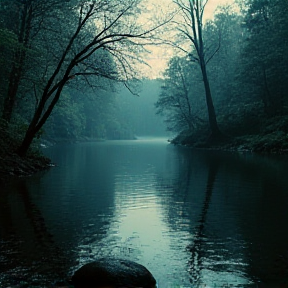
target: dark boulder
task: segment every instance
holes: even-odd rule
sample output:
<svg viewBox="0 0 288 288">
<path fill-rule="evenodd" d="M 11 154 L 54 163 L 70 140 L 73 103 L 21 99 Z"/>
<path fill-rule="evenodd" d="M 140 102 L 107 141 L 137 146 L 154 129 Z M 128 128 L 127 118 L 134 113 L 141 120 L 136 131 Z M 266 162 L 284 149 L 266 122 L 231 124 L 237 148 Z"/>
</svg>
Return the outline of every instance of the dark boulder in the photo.
<svg viewBox="0 0 288 288">
<path fill-rule="evenodd" d="M 139 264 L 132 261 L 120 259 L 102 258 L 96 261 L 86 264 L 76 271 L 72 277 L 72 282 L 75 288 L 101 288 L 99 287 L 112 288 L 152 288 L 156 287 L 156 280 L 148 270 L 143 266 Z"/>
</svg>

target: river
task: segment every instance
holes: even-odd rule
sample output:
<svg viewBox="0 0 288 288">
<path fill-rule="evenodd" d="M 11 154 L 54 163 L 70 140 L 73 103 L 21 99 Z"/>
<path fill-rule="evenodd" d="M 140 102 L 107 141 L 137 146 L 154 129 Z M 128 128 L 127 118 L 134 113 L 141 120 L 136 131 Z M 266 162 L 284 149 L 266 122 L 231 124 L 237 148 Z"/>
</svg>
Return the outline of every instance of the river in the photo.
<svg viewBox="0 0 288 288">
<path fill-rule="evenodd" d="M 100 257 L 114 256 L 133 260 L 147 267 L 157 280 L 159 288 L 194 287 L 257 287 L 255 283 L 277 284 L 288 283 L 288 162 L 285 156 L 262 156 L 249 153 L 198 150 L 172 146 L 164 139 L 150 139 L 131 141 L 113 141 L 60 145 L 48 148 L 43 151 L 57 165 L 49 170 L 30 177 L 18 179 L 0 188 L 0 287 L 42 287 L 52 285 L 56 280 L 65 279 L 81 266 Z"/>
</svg>

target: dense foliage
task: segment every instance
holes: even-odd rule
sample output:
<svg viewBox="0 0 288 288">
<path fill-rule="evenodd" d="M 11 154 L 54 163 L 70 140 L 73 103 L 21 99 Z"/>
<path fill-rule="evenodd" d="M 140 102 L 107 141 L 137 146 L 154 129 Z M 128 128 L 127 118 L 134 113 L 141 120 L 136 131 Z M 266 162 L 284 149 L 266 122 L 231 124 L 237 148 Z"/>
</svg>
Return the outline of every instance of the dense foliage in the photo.
<svg viewBox="0 0 288 288">
<path fill-rule="evenodd" d="M 220 48 L 207 65 L 207 70 L 217 118 L 221 131 L 230 136 L 239 137 L 248 149 L 269 151 L 271 150 L 287 150 L 288 114 L 287 108 L 288 92 L 288 60 L 287 56 L 288 42 L 288 3 L 284 0 L 248 0 L 240 1 L 241 13 L 235 12 L 229 7 L 224 7 L 219 10 L 213 21 L 207 21 L 203 29 L 203 37 L 207 54 L 217 47 L 220 38 Z M 199 70 L 190 53 L 185 56 L 171 59 L 163 83 L 159 99 L 156 104 L 158 112 L 165 115 L 169 128 L 180 134 L 175 141 L 180 143 L 191 144 L 207 139 L 209 131 L 208 126 L 208 119 L 204 101 L 205 95 Z"/>
<path fill-rule="evenodd" d="M 142 45 L 147 41 L 153 41 L 154 33 L 162 24 L 157 25 L 149 22 L 144 25 L 136 20 L 142 8 L 141 0 L 113 1 L 94 0 L 90 1 L 66 0 L 67 1 L 53 0 L 40 1 L 36 0 L 0 0 L 0 106 L 2 117 L 1 125 L 8 127 L 19 126 L 16 137 L 21 140 L 17 152 L 20 156 L 24 156 L 31 145 L 32 141 L 42 136 L 54 140 L 64 139 L 73 140 L 85 137 L 101 139 L 132 139 L 134 132 L 132 126 L 128 124 L 121 114 L 120 103 L 116 98 L 117 90 L 121 90 L 123 85 L 128 88 L 138 74 L 137 65 L 143 61 L 136 55 L 145 50 Z M 126 90 L 133 92 L 131 87 Z"/>
<path fill-rule="evenodd" d="M 131 139 L 136 134 L 163 134 L 161 123 L 150 106 L 156 94 L 160 95 L 156 105 L 157 112 L 165 117 L 167 129 L 180 135 L 175 142 L 190 144 L 207 141 L 213 122 L 226 135 L 256 142 L 255 146 L 268 150 L 273 148 L 273 143 L 280 149 L 286 149 L 288 118 L 288 53 L 288 5 L 286 0 L 251 0 L 239 1 L 240 12 L 229 7 L 222 7 L 213 19 L 197 27 L 197 16 L 202 22 L 201 12 L 205 7 L 195 5 L 200 1 L 190 1 L 193 5 L 185 10 L 190 21 L 182 22 L 176 17 L 173 23 L 177 22 L 176 30 L 182 35 L 179 40 L 186 53 L 170 59 L 168 67 L 161 82 L 162 88 L 158 94 L 159 81 L 145 80 L 143 97 L 125 97 L 130 91 L 122 88 L 133 83 L 138 52 L 145 50 L 141 41 L 150 40 L 158 34 L 134 20 L 140 12 L 139 7 L 140 0 L 118 1 L 105 1 L 49 0 L 45 1 L 31 0 L 0 0 L 0 91 L 1 127 L 13 136 L 18 146 L 22 146 L 18 154 L 24 155 L 32 140 L 41 137 L 49 140 L 108 139 Z M 175 0 L 181 9 L 182 1 Z M 154 132 L 145 127 L 155 127 Z"/>
</svg>

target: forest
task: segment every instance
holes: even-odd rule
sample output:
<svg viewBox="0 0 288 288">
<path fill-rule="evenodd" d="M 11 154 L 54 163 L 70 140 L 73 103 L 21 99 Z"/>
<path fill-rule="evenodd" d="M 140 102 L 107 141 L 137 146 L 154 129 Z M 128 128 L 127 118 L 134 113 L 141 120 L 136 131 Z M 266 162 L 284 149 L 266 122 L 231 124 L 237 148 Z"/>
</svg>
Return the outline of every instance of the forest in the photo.
<svg viewBox="0 0 288 288">
<path fill-rule="evenodd" d="M 263 152 L 284 153 L 288 151 L 288 5 L 286 0 L 253 0 L 237 1 L 237 10 L 230 6 L 219 7 L 214 19 L 204 20 L 206 1 L 192 0 L 188 1 L 176 0 L 174 12 L 159 19 L 142 23 L 136 20 L 145 7 L 143 1 L 135 0 L 120 1 L 34 0 L 0 0 L 0 86 L 1 174 L 16 158 L 35 157 L 39 154 L 37 148 L 40 144 L 64 141 L 73 141 L 115 139 L 132 139 L 141 134 L 164 135 L 163 118 L 167 130 L 175 135 L 172 143 L 201 147 L 219 146 L 226 148 Z M 141 72 L 146 45 L 169 45 L 175 49 L 175 56 L 170 59 L 165 72 L 156 79 L 143 78 Z M 163 31 L 173 31 L 172 40 L 162 39 Z M 19 174 L 29 166 L 25 167 L 9 170 L 9 174 Z M 147 127 L 154 127 L 151 132 Z"/>
<path fill-rule="evenodd" d="M 221 135 L 218 139 L 225 146 L 224 142 L 230 142 L 233 148 L 262 152 L 277 152 L 284 153 L 287 149 L 287 124 L 288 60 L 287 55 L 288 41 L 287 16 L 288 6 L 286 1 L 251 0 L 247 1 L 238 1 L 241 13 L 236 13 L 229 6 L 220 8 L 212 21 L 207 21 L 203 27 L 203 51 L 198 51 L 196 40 L 201 41 L 192 32 L 188 36 L 189 31 L 185 27 L 180 31 L 195 48 L 183 57 L 175 57 L 170 60 L 168 68 L 165 72 L 161 93 L 156 105 L 159 114 L 164 115 L 168 129 L 179 134 L 173 142 L 189 145 L 204 147 L 212 143 L 207 140 L 213 129 L 207 115 L 207 108 L 208 104 L 205 100 L 205 89 L 201 58 L 204 58 L 210 89 L 216 134 Z"/>
</svg>

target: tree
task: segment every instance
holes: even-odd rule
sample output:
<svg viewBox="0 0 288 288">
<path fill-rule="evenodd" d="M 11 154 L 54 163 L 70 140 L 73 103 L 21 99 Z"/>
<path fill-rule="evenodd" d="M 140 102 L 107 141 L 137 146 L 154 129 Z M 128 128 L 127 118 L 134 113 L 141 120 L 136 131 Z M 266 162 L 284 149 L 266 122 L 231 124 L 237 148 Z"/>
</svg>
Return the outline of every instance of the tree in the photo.
<svg viewBox="0 0 288 288">
<path fill-rule="evenodd" d="M 7 92 L 8 81 L 7 80 L 9 76 L 9 67 L 11 67 L 13 60 L 13 53 L 11 52 L 17 45 L 17 38 L 15 34 L 6 28 L 5 27 L 1 28 L 0 26 L 0 110 L 2 111 L 4 103 L 4 99 Z"/>
<path fill-rule="evenodd" d="M 230 6 L 225 6 L 218 9 L 213 19 L 206 22 L 204 32 L 204 41 L 207 43 L 215 49 L 219 44 L 219 31 L 221 31 L 221 48 L 210 61 L 207 67 L 208 75 L 213 75 L 210 79 L 210 84 L 215 106 L 219 107 L 218 110 L 222 114 L 228 107 L 223 104 L 230 102 L 233 95 L 232 90 L 235 77 L 236 68 L 239 66 L 240 52 L 245 39 L 243 36 L 243 28 L 241 28 L 241 24 L 243 21 L 243 17 L 232 10 Z"/>
<path fill-rule="evenodd" d="M 131 76 L 132 67 L 128 59 L 134 59 L 137 52 L 141 49 L 143 40 L 151 39 L 152 34 L 158 27 L 144 30 L 142 26 L 136 21 L 140 0 L 114 1 L 93 0 L 95 1 L 83 1 L 74 8 L 75 17 L 74 22 L 74 31 L 67 40 L 56 67 L 49 67 L 49 76 L 30 123 L 22 143 L 17 151 L 20 156 L 24 156 L 29 148 L 35 136 L 47 120 L 60 97 L 63 89 L 67 84 L 80 76 L 86 77 L 95 75 L 117 80 L 124 81 Z M 103 62 L 101 66 L 94 65 L 93 60 L 96 54 L 102 50 L 108 51 L 113 58 L 115 64 L 115 68 L 107 66 Z"/>
<path fill-rule="evenodd" d="M 191 55 L 190 53 L 191 60 L 199 64 L 201 71 L 203 79 L 205 91 L 206 101 L 208 112 L 209 123 L 211 132 L 211 140 L 219 138 L 222 134 L 219 129 L 218 125 L 214 106 L 206 67 L 208 63 L 218 51 L 220 47 L 219 45 L 213 52 L 209 53 L 208 49 L 205 50 L 205 44 L 203 40 L 203 18 L 204 10 L 208 0 L 188 0 L 190 1 L 175 0 L 174 3 L 176 3 L 179 8 L 183 21 L 181 22 L 177 22 L 178 29 L 183 36 L 192 43 L 194 50 Z M 192 54 L 194 53 L 197 55 Z"/>
<path fill-rule="evenodd" d="M 157 109 L 157 113 L 165 116 L 165 123 L 166 121 L 168 131 L 181 132 L 185 130 L 192 130 L 199 126 L 202 121 L 195 111 L 196 103 L 193 103 L 191 99 L 191 93 L 195 95 L 198 88 L 196 83 L 191 80 L 193 74 L 195 77 L 195 65 L 185 58 L 175 57 L 168 62 L 168 68 L 164 74 L 164 78 L 159 98 L 155 105 Z"/>
<path fill-rule="evenodd" d="M 246 43 L 247 35 L 246 29 L 243 29 L 243 16 L 230 6 L 219 7 L 213 19 L 206 22 L 204 32 L 204 41 L 209 41 L 209 45 L 214 43 L 214 47 L 217 47 L 219 40 L 217 31 L 221 31 L 221 48 L 210 61 L 207 67 L 208 75 L 213 75 L 210 78 L 210 85 L 213 97 L 213 102 L 217 108 L 217 119 L 221 126 L 221 131 L 232 136 L 236 136 L 254 130 L 257 126 L 258 121 L 256 117 L 259 116 L 259 110 L 257 115 L 257 110 L 253 108 L 253 102 L 248 98 L 249 90 L 243 84 L 238 86 L 238 71 L 242 64 L 242 60 L 241 53 Z"/>
<path fill-rule="evenodd" d="M 12 62 L 6 67 L 10 68 L 8 77 L 6 94 L 4 98 L 2 118 L 7 122 L 11 121 L 15 104 L 19 97 L 19 90 L 23 90 L 20 83 L 25 82 L 25 88 L 33 86 L 31 79 L 34 70 L 39 71 L 39 64 L 38 60 L 39 56 L 37 50 L 44 49 L 45 46 L 39 47 L 39 36 L 46 28 L 45 26 L 47 19 L 52 17 L 54 21 L 54 26 L 57 21 L 55 14 L 56 9 L 61 9 L 66 12 L 67 17 L 67 7 L 72 5 L 72 0 L 67 1 L 53 0 L 42 1 L 34 0 L 2 0 L 0 7 L 0 13 L 3 20 L 1 26 L 15 34 L 17 38 L 17 45 L 11 46 Z M 28 75 L 29 80 L 22 81 Z"/>
<path fill-rule="evenodd" d="M 287 17 L 288 7 L 287 1 L 283 0 L 250 0 L 245 2 L 245 22 L 244 27 L 248 30 L 248 35 L 245 47 L 242 54 L 242 59 L 240 79 L 239 85 L 245 85 L 250 92 L 250 97 L 254 97 L 254 101 L 262 102 L 263 111 L 269 118 L 287 113 L 288 70 L 287 68 L 288 60 L 287 53 L 288 45 L 286 40 L 288 36 L 288 31 L 287 27 L 288 23 Z"/>
<path fill-rule="evenodd" d="M 12 62 L 12 66 L 10 71 L 8 88 L 7 95 L 4 102 L 4 107 L 3 114 L 2 118 L 8 122 L 10 122 L 14 105 L 16 98 L 17 92 L 21 78 L 22 71 L 26 55 L 27 50 L 29 43 L 32 15 L 32 11 L 31 0 L 29 1 L 25 1 L 19 5 L 22 5 L 20 12 L 19 11 L 20 16 L 19 25 L 18 23 L 19 29 L 17 35 L 19 44 L 14 53 L 14 61 Z M 18 4 L 12 3 L 16 6 Z"/>
</svg>

